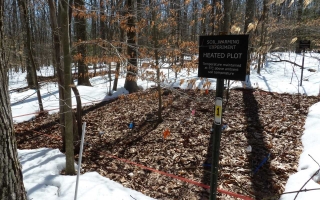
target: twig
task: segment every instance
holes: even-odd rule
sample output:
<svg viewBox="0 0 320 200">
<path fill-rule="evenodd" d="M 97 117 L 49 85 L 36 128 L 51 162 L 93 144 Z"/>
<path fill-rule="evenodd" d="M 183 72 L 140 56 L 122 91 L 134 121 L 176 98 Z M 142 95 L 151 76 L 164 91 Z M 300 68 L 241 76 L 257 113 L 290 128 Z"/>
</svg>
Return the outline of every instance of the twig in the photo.
<svg viewBox="0 0 320 200">
<path fill-rule="evenodd" d="M 130 197 L 134 199 L 134 200 L 138 200 L 136 199 L 130 195 Z"/>
<path fill-rule="evenodd" d="M 280 60 L 269 60 L 269 62 L 287 62 L 299 67 L 302 68 L 302 65 L 300 65 L 295 62 L 289 60 L 281 59 L 280 56 L 272 54 L 274 56 L 278 58 Z"/>
<path fill-rule="evenodd" d="M 307 183 L 306 181 L 302 187 L 301 187 L 299 191 L 297 191 L 297 193 L 294 199 L 295 200 L 296 200 L 296 199 L 299 194 L 301 190 L 302 192 L 303 187 L 305 187 L 305 186 L 314 176 L 318 174 L 320 170 L 320 166 L 318 162 L 316 162 L 314 158 L 309 154 L 308 155 L 318 164 L 319 168 L 307 181 Z"/>
<path fill-rule="evenodd" d="M 310 191 L 319 190 L 320 190 L 320 188 L 313 188 L 311 189 L 304 189 L 296 191 L 285 192 L 280 195 L 295 193 L 304 192 Z"/>
<path fill-rule="evenodd" d="M 314 163 L 315 161 L 318 165 L 320 169 L 320 164 L 309 154 L 308 154 L 314 161 Z"/>
<path fill-rule="evenodd" d="M 254 194 L 253 194 L 247 190 L 243 187 L 243 184 L 239 183 L 234 175 L 230 174 L 234 179 L 237 184 L 238 185 L 234 185 L 237 187 L 241 190 L 245 192 L 246 193 L 248 193 L 246 194 L 252 197 L 254 197 Z"/>
</svg>

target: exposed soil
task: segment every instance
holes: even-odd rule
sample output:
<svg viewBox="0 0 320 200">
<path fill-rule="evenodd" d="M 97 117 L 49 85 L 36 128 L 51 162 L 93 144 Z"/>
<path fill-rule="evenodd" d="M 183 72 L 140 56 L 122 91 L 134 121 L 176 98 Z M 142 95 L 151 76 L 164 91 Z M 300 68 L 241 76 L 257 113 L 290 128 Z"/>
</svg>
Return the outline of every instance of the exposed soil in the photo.
<svg viewBox="0 0 320 200">
<path fill-rule="evenodd" d="M 155 90 L 149 90 L 135 94 L 124 96 L 112 102 L 98 104 L 83 109 L 83 121 L 87 122 L 86 133 L 86 143 L 83 156 L 82 174 L 89 171 L 96 171 L 102 175 L 140 192 L 157 199 L 208 199 L 209 193 L 207 189 L 151 171 L 115 158 L 123 158 L 139 164 L 205 184 L 210 185 L 211 139 L 211 131 L 213 120 L 213 111 L 215 94 L 213 90 L 207 94 L 201 91 L 173 89 L 173 93 L 167 91 L 163 97 L 162 123 L 157 123 L 158 98 Z M 302 150 L 301 137 L 308 109 L 313 104 L 319 101 L 319 97 L 312 97 L 284 94 L 271 93 L 257 90 L 231 90 L 229 102 L 224 108 L 223 124 L 228 126 L 222 133 L 218 184 L 218 188 L 251 197 L 255 199 L 278 199 L 289 176 L 297 170 L 299 156 Z M 15 129 L 19 149 L 31 149 L 43 147 L 57 148 L 62 149 L 62 139 L 59 133 L 58 114 L 41 116 L 32 121 L 16 124 Z M 234 199 L 236 198 L 219 193 L 219 199 Z M 267 155 L 271 155 L 265 164 L 257 168 Z M 163 134 L 165 130 L 170 133 L 165 139 Z M 133 129 L 128 128 L 132 121 L 135 125 Z"/>
</svg>

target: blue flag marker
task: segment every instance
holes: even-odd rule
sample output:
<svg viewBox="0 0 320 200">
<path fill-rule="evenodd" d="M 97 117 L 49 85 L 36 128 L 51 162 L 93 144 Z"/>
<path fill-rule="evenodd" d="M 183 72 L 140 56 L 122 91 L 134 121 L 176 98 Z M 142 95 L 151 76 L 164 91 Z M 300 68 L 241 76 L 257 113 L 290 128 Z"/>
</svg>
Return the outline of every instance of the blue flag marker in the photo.
<svg viewBox="0 0 320 200">
<path fill-rule="evenodd" d="M 226 129 L 228 126 L 229 125 L 224 124 L 226 125 L 223 125 L 221 129 L 222 129 L 222 131 Z"/>
<path fill-rule="evenodd" d="M 228 128 L 228 125 L 226 124 L 222 126 L 221 129 L 223 131 Z M 211 128 L 210 131 L 211 134 L 215 133 L 214 132 L 214 128 Z"/>
<path fill-rule="evenodd" d="M 130 122 L 129 125 L 129 129 L 133 129 L 134 127 L 134 122 Z"/>
<path fill-rule="evenodd" d="M 203 167 L 211 167 L 211 164 L 205 163 L 204 162 Z"/>
<path fill-rule="evenodd" d="M 263 160 L 254 171 L 253 174 L 255 174 L 267 161 L 270 156 L 271 153 L 269 153 L 268 156 L 263 159 Z"/>
</svg>

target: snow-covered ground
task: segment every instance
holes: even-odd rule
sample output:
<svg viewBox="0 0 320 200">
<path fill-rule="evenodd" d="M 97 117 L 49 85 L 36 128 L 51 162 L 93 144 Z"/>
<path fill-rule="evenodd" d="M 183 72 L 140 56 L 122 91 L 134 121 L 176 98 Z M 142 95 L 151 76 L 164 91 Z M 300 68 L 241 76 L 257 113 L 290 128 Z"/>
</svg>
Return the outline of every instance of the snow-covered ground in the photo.
<svg viewBox="0 0 320 200">
<path fill-rule="evenodd" d="M 27 191 L 28 198 L 31 200 L 69 200 L 74 199 L 75 194 L 76 176 L 66 176 L 60 175 L 60 171 L 64 169 L 65 165 L 65 155 L 61 153 L 58 149 L 40 148 L 41 149 L 29 150 L 18 150 L 19 159 L 22 165 L 22 169 L 24 180 L 24 184 Z M 150 200 L 153 199 L 131 189 L 124 187 L 120 184 L 102 176 L 95 172 L 92 172 L 81 175 L 79 181 L 77 199 L 82 200 L 101 200 L 105 199 L 116 200 L 136 199 L 143 200 Z"/>
<path fill-rule="evenodd" d="M 299 164 L 298 168 L 298 172 L 290 176 L 287 182 L 285 192 L 297 191 L 306 189 L 307 191 L 300 192 L 298 195 L 297 200 L 314 200 L 320 198 L 320 183 L 319 185 L 320 177 L 319 173 L 320 169 L 320 131 L 320 102 L 310 107 L 309 110 L 305 125 L 305 129 L 302 138 L 303 152 L 300 156 Z M 298 193 L 290 193 L 288 194 L 283 194 L 280 199 L 283 200 L 293 200 Z M 315 188 L 317 190 L 311 190 Z M 311 181 L 309 179 L 312 177 Z"/>
<path fill-rule="evenodd" d="M 50 199 L 58 200 L 74 198 L 75 185 L 76 176 L 63 176 L 58 173 L 64 168 L 65 156 L 56 149 L 48 149 L 44 148 L 33 150 L 19 150 L 19 158 L 22 164 L 24 179 L 24 183 L 27 190 L 29 199 L 35 200 Z M 300 93 L 306 95 L 319 95 L 320 89 L 320 55 L 307 53 L 305 59 L 305 69 L 303 73 L 303 85 L 299 87 L 301 73 L 301 69 L 287 62 L 268 62 L 272 60 L 277 60 L 276 56 L 269 55 L 265 66 L 262 70 L 259 76 L 253 69 L 250 78 L 247 82 L 231 81 L 231 88 L 244 87 L 249 87 L 258 88 L 267 91 L 282 93 Z M 304 150 L 300 158 L 298 172 L 290 177 L 287 183 L 285 192 L 300 190 L 310 177 L 319 169 L 320 157 L 318 153 L 320 149 L 320 102 L 310 108 L 305 126 L 305 130 L 302 139 Z M 96 173 L 93 172 L 80 175 L 80 180 L 78 194 L 78 199 L 88 200 L 117 199 L 129 200 L 136 199 L 152 199 L 140 193 L 124 187 L 121 185 L 101 176 Z M 27 86 L 25 73 L 9 73 L 9 83 L 11 106 L 13 115 L 13 119 L 16 123 L 32 119 L 38 111 L 37 99 L 35 91 L 31 90 L 17 92 L 12 90 L 13 89 Z M 90 79 L 93 87 L 79 86 L 78 87 L 83 105 L 93 104 L 128 93 L 123 87 L 124 83 L 124 78 L 120 78 L 118 85 L 118 90 L 109 97 L 109 83 L 106 76 L 102 77 L 97 77 Z M 175 74 L 171 70 L 163 69 L 162 71 L 167 79 L 163 85 L 171 88 L 179 86 L 181 88 L 188 88 L 193 87 L 186 81 L 194 79 L 197 87 L 202 88 L 204 81 L 197 77 L 197 70 L 189 72 L 183 70 L 175 79 Z M 41 92 L 43 99 L 44 109 L 49 111 L 50 114 L 58 111 L 58 87 L 56 83 L 46 83 L 41 88 Z M 319 199 L 320 190 L 311 190 L 313 191 L 300 192 L 296 199 Z M 290 53 L 275 54 L 282 57 L 280 59 L 289 60 L 301 64 L 303 56 Z M 303 189 L 319 188 L 320 175 L 318 174 L 303 187 Z M 47 76 L 52 76 L 53 71 L 51 67 L 43 67 L 38 73 L 38 75 Z M 150 87 L 154 83 L 146 81 L 138 80 L 138 85 L 144 88 Z M 293 200 L 296 193 L 282 195 L 281 200 Z M 211 83 L 210 89 L 215 89 L 215 85 L 216 79 L 208 79 Z M 180 85 L 182 79 L 186 80 Z M 73 98 L 73 103 L 75 106 L 75 98 Z M 251 66 L 254 68 L 255 64 Z"/>
</svg>

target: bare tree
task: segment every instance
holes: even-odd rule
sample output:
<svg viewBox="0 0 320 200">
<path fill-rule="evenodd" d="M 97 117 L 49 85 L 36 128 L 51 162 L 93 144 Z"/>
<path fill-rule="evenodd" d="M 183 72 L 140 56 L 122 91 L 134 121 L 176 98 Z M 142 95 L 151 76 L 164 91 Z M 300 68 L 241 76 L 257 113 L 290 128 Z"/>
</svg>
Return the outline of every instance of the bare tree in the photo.
<svg viewBox="0 0 320 200">
<path fill-rule="evenodd" d="M 69 28 L 69 1 L 65 0 L 66 1 L 60 1 L 60 11 L 59 16 L 60 14 L 61 30 L 61 39 L 63 51 L 64 69 L 64 109 L 65 119 L 64 123 L 65 127 L 65 132 L 66 154 L 66 174 L 71 175 L 75 174 L 74 161 L 73 128 L 73 114 L 72 110 L 71 87 L 71 56 L 70 51 Z"/>
<path fill-rule="evenodd" d="M 20 8 L 20 13 L 22 24 L 24 24 L 24 27 L 26 34 L 24 38 L 25 52 L 25 53 L 27 60 L 27 74 L 28 86 L 31 88 L 36 89 L 40 111 L 44 111 L 43 107 L 40 90 L 38 82 L 38 80 L 36 72 L 36 65 L 34 57 L 32 41 L 32 33 L 30 25 L 30 13 L 29 15 L 27 4 L 28 6 L 28 0 L 18 0 L 18 4 Z"/>
<path fill-rule="evenodd" d="M 20 164 L 18 160 L 17 149 L 16 141 L 14 133 L 13 123 L 9 97 L 8 84 L 7 68 L 5 60 L 4 43 L 3 25 L 3 20 L 4 0 L 0 0 L 0 78 L 1 82 L 0 87 L 0 139 L 0 200 L 27 200 L 25 189 L 23 183 L 23 177 Z"/>
<path fill-rule="evenodd" d="M 61 44 L 60 33 L 57 16 L 57 11 L 56 6 L 54 0 L 48 0 L 50 16 L 51 27 L 52 31 L 53 43 L 54 54 L 53 59 L 53 65 L 54 67 L 57 71 L 58 84 L 59 88 L 58 87 L 59 93 L 59 115 L 60 129 L 63 140 L 63 146 L 62 148 L 65 153 L 65 144 L 64 117 L 64 113 L 65 113 L 63 109 L 64 107 L 64 101 L 63 103 L 64 97 L 64 76 L 63 69 L 61 61 Z"/>
</svg>

